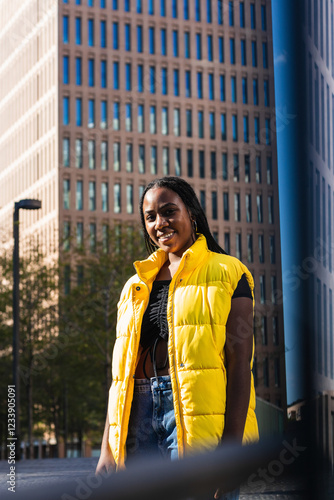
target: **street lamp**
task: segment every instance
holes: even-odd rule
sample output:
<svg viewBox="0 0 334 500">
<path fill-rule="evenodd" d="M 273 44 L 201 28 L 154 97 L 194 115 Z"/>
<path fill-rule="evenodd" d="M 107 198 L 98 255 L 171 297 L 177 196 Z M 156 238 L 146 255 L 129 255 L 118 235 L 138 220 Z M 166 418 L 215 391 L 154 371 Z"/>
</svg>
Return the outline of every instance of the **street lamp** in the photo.
<svg viewBox="0 0 334 500">
<path fill-rule="evenodd" d="M 15 416 L 16 460 L 20 460 L 20 390 L 19 367 L 19 343 L 20 339 L 19 334 L 19 209 L 34 210 L 41 208 L 41 200 L 25 199 L 14 203 L 13 226 L 14 245 L 13 256 L 13 382 L 15 390 Z"/>
</svg>

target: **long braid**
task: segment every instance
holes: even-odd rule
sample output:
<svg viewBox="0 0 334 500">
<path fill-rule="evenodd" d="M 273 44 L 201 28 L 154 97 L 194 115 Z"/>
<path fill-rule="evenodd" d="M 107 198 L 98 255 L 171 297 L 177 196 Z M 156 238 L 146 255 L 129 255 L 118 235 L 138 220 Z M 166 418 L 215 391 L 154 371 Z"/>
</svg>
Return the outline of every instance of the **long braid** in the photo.
<svg viewBox="0 0 334 500">
<path fill-rule="evenodd" d="M 149 254 L 153 253 L 158 248 L 151 240 L 146 230 L 143 209 L 143 203 L 145 195 L 150 189 L 163 187 L 174 191 L 182 200 L 191 215 L 195 218 L 197 225 L 197 231 L 205 236 L 209 250 L 214 251 L 212 252 L 227 254 L 218 244 L 212 235 L 210 230 L 206 216 L 192 187 L 185 181 L 182 178 L 170 176 L 153 180 L 147 185 L 141 197 L 139 205 L 139 210 L 143 229 L 146 248 Z"/>
</svg>

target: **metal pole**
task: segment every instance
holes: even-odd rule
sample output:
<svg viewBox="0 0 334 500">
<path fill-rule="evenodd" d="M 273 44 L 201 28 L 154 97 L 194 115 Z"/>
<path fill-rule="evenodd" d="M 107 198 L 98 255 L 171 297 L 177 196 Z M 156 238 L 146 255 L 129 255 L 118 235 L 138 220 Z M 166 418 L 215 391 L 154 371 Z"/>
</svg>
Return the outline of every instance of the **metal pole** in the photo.
<svg viewBox="0 0 334 500">
<path fill-rule="evenodd" d="M 15 389 L 15 437 L 16 441 L 15 452 L 16 460 L 20 460 L 20 390 L 19 367 L 19 347 L 20 343 L 19 330 L 19 208 L 18 203 L 15 203 L 14 209 L 13 222 L 14 247 L 13 254 L 13 382 Z"/>
</svg>

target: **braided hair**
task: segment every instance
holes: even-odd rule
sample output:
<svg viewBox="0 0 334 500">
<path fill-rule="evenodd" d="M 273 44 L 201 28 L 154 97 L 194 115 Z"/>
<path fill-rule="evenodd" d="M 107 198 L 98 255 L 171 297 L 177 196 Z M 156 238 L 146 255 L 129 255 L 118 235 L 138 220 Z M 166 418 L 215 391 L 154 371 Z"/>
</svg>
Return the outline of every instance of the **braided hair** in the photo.
<svg viewBox="0 0 334 500">
<path fill-rule="evenodd" d="M 157 188 L 166 188 L 175 192 L 181 199 L 189 212 L 195 219 L 197 226 L 197 231 L 205 236 L 209 250 L 218 253 L 227 254 L 218 244 L 211 233 L 206 216 L 192 187 L 186 181 L 179 177 L 168 176 L 168 177 L 159 178 L 152 181 L 147 185 L 141 197 L 139 205 L 139 209 L 144 236 L 146 248 L 149 254 L 153 253 L 158 248 L 153 242 L 147 233 L 143 211 L 143 202 L 146 194 L 150 189 Z"/>
</svg>

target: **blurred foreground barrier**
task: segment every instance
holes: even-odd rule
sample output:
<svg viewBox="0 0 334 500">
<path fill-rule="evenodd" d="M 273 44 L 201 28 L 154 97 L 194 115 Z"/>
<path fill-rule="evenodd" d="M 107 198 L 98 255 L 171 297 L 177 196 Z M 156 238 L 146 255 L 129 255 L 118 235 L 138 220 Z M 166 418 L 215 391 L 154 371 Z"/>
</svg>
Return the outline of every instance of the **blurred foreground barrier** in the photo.
<svg viewBox="0 0 334 500">
<path fill-rule="evenodd" d="M 215 490 L 220 485 L 228 489 L 233 489 L 242 483 L 261 466 L 266 466 L 273 459 L 277 457 L 282 446 L 282 440 L 273 441 L 271 440 L 244 447 L 229 444 L 211 453 L 197 455 L 178 461 L 171 462 L 157 459 L 143 460 L 133 465 L 131 469 L 107 476 L 90 474 L 85 477 L 75 478 L 68 482 L 54 483 L 35 489 L 26 489 L 22 491 L 18 488 L 15 494 L 15 500 L 160 500 L 211 499 Z"/>
</svg>

